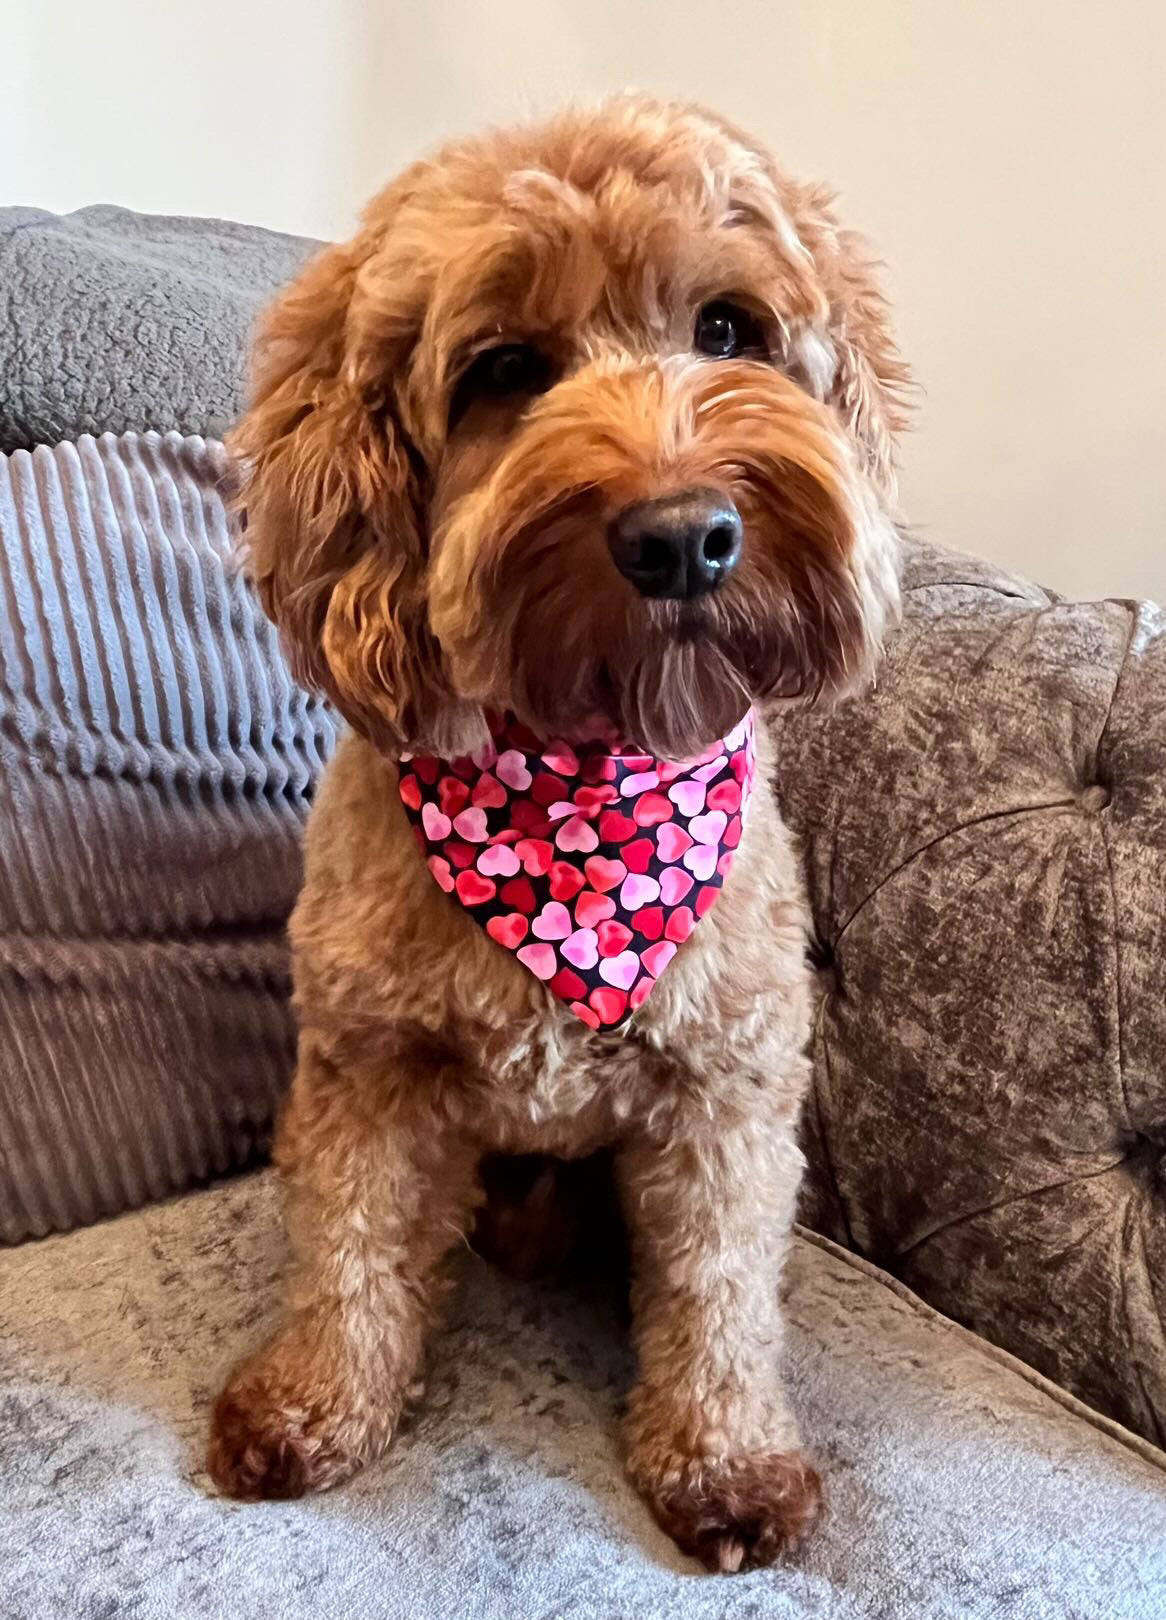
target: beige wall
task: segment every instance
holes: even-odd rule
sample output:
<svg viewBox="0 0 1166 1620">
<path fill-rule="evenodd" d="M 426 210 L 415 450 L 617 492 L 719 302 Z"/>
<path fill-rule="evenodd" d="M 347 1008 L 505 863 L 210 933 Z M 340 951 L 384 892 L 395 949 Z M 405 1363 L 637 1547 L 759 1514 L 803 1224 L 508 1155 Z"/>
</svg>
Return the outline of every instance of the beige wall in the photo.
<svg viewBox="0 0 1166 1620">
<path fill-rule="evenodd" d="M 630 84 L 713 102 L 769 139 L 791 167 L 830 178 L 843 189 L 846 213 L 874 238 L 886 258 L 904 348 L 925 388 L 918 428 L 904 449 L 906 510 L 939 541 L 985 551 L 1072 593 L 1166 593 L 1166 5 L 1152 0 L 676 0 L 204 0 L 198 5 L 155 0 L 0 0 L 7 48 L 0 86 L 0 202 L 31 201 L 59 209 L 105 199 L 150 210 L 216 213 L 324 235 L 344 232 L 363 196 L 426 143 L 479 122 Z"/>
</svg>

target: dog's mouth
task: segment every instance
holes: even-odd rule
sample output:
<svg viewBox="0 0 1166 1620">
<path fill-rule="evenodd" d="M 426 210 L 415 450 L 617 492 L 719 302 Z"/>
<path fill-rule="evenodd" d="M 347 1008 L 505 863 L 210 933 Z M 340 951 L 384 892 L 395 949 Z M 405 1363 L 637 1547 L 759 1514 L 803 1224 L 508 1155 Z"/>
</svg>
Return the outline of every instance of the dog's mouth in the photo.
<svg viewBox="0 0 1166 1620">
<path fill-rule="evenodd" d="M 657 601 L 640 597 L 603 578 L 598 568 L 595 574 L 564 583 L 560 590 L 528 598 L 528 611 L 517 620 L 506 660 L 508 703 L 536 732 L 585 739 L 601 731 L 619 738 L 624 744 L 665 759 L 683 759 L 699 753 L 723 737 L 740 722 L 758 695 L 742 657 L 746 643 L 732 644 L 732 585 L 697 601 Z M 570 624 L 554 634 L 555 604 L 568 594 L 578 605 Z"/>
<path fill-rule="evenodd" d="M 513 711 L 535 734 L 580 741 L 605 733 L 659 758 L 679 760 L 698 754 L 731 732 L 754 704 L 768 700 L 804 701 L 832 679 L 828 602 L 815 585 L 798 590 L 786 567 L 773 564 L 783 546 L 746 523 L 738 565 L 710 590 L 690 597 L 655 597 L 642 594 L 618 571 L 609 553 L 605 523 L 589 503 L 567 503 L 493 553 L 493 566 L 473 574 L 448 621 L 438 628 L 456 693 L 488 709 Z"/>
</svg>

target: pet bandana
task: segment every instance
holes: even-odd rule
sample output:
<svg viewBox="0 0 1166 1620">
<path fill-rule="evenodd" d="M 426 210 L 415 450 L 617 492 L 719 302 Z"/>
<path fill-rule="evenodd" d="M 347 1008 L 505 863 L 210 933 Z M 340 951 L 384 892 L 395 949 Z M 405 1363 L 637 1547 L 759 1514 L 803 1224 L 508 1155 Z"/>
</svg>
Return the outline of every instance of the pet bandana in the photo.
<svg viewBox="0 0 1166 1620">
<path fill-rule="evenodd" d="M 443 889 L 592 1029 L 617 1029 L 640 1007 L 683 942 L 716 901 L 737 847 L 755 772 L 754 718 L 751 711 L 730 735 L 690 761 L 665 762 L 604 743 L 541 742 L 511 715 L 491 725 L 491 743 L 471 756 L 445 761 L 421 755 L 401 759 L 398 790 L 431 874 Z"/>
</svg>

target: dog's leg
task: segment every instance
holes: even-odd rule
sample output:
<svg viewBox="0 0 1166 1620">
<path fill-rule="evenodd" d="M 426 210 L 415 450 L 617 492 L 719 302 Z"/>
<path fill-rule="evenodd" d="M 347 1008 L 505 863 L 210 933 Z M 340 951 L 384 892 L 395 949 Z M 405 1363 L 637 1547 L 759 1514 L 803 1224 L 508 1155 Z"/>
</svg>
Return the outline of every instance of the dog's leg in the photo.
<svg viewBox="0 0 1166 1620">
<path fill-rule="evenodd" d="M 621 1150 L 616 1163 L 633 1252 L 633 1311 L 640 1372 L 627 1415 L 629 1473 L 666 1532 L 711 1569 L 726 1571 L 770 1562 L 809 1530 L 821 1505 L 818 1477 L 803 1452 L 782 1388 L 778 1366 L 782 1332 L 778 1290 L 801 1163 L 790 1126 L 759 1118 L 728 1125 L 688 1115 L 665 1140 L 636 1139 Z"/>
<path fill-rule="evenodd" d="M 420 1367 L 424 1335 L 441 1290 L 440 1261 L 464 1231 L 477 1196 L 476 1154 L 468 1144 L 450 1141 L 426 1100 L 431 1090 L 410 1074 L 377 1106 L 374 1089 L 359 1091 L 302 1044 L 300 1065 L 279 1135 L 276 1154 L 287 1186 L 289 1231 L 297 1264 L 286 1323 L 271 1341 L 237 1369 L 214 1405 L 207 1468 L 221 1490 L 244 1499 L 293 1496 L 336 1484 L 387 1446 Z"/>
</svg>

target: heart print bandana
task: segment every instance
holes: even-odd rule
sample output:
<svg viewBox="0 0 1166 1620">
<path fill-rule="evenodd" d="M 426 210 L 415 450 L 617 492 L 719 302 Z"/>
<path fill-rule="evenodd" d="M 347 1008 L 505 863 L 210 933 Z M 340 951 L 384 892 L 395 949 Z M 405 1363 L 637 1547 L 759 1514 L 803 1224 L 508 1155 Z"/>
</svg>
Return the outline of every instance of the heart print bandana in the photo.
<svg viewBox="0 0 1166 1620">
<path fill-rule="evenodd" d="M 511 715 L 491 725 L 491 743 L 475 754 L 447 761 L 419 754 L 402 759 L 398 791 L 436 883 L 592 1029 L 618 1029 L 643 1002 L 678 950 L 715 903 L 739 842 L 755 772 L 754 718 L 751 711 L 730 735 L 690 761 L 666 762 L 604 743 L 541 742 Z"/>
</svg>

